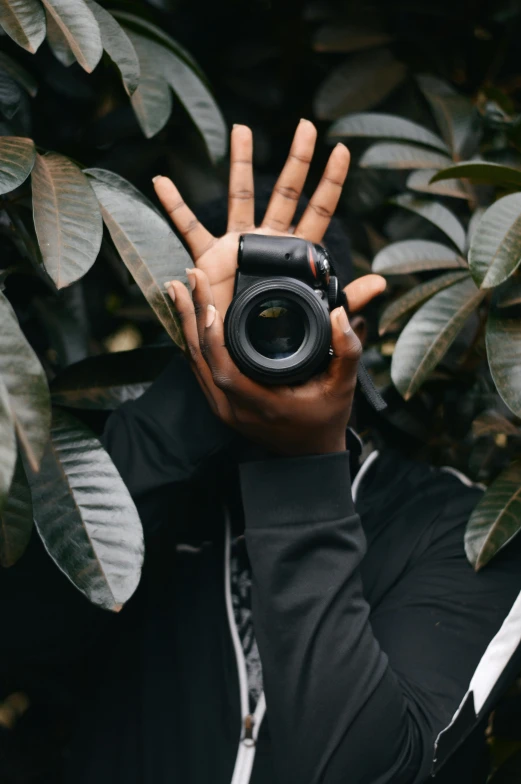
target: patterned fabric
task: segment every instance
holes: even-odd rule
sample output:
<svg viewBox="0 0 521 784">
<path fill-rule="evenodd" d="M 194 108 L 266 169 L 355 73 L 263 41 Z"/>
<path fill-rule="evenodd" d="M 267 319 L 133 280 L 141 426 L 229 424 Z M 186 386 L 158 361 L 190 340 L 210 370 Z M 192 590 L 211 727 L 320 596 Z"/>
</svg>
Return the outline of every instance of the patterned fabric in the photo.
<svg viewBox="0 0 521 784">
<path fill-rule="evenodd" d="M 252 714 L 263 689 L 262 667 L 254 633 L 251 606 L 251 570 L 245 544 L 244 536 L 240 536 L 231 542 L 231 588 L 232 602 L 236 625 L 244 654 L 249 688 L 250 710 Z"/>
</svg>

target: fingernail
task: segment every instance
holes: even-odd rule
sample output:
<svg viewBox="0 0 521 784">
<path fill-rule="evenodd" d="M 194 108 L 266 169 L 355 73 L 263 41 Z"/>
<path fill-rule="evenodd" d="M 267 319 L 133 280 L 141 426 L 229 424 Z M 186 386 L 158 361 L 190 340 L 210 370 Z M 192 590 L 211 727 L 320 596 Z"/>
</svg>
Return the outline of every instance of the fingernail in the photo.
<svg viewBox="0 0 521 784">
<path fill-rule="evenodd" d="M 172 285 L 173 281 L 167 281 L 163 284 L 165 289 L 169 289 Z"/>
<path fill-rule="evenodd" d="M 337 317 L 339 325 L 344 333 L 348 334 L 351 330 L 347 315 L 343 308 L 338 311 L 338 315 Z"/>
<path fill-rule="evenodd" d="M 159 179 L 161 179 L 163 175 L 157 175 L 152 178 L 152 182 L 154 183 Z"/>
<path fill-rule="evenodd" d="M 232 130 L 237 127 L 238 127 L 239 124 L 238 123 L 234 123 L 232 126 Z"/>
<path fill-rule="evenodd" d="M 206 328 L 210 328 L 212 325 L 215 319 L 216 311 L 215 307 L 212 305 L 210 303 L 207 307 L 206 324 Z"/>
<path fill-rule="evenodd" d="M 187 276 L 190 287 L 192 292 L 195 290 L 197 280 L 193 270 L 187 268 L 186 271 Z"/>
<path fill-rule="evenodd" d="M 176 297 L 175 296 L 175 291 L 171 283 L 171 281 L 168 288 L 167 287 L 167 292 L 172 301 L 174 302 Z"/>
</svg>

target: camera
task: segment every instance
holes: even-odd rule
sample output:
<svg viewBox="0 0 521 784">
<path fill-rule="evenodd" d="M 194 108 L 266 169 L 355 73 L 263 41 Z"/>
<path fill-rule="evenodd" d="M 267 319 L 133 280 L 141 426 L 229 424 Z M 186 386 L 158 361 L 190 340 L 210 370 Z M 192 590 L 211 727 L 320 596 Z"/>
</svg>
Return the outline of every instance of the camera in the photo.
<svg viewBox="0 0 521 784">
<path fill-rule="evenodd" d="M 331 354 L 331 336 L 330 311 L 344 302 L 344 296 L 333 273 L 330 256 L 324 247 L 300 238 L 271 236 L 256 234 L 244 234 L 239 237 L 238 260 L 234 296 L 225 318 L 225 342 L 233 361 L 245 375 L 264 384 L 296 384 L 304 381 L 327 367 Z"/>
</svg>

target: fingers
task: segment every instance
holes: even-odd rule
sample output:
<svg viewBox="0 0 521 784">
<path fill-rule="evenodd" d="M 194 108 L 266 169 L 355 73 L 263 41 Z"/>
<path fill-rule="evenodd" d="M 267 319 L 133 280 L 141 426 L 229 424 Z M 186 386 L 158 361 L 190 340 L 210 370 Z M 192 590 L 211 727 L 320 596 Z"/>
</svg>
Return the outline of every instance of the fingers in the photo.
<svg viewBox="0 0 521 784">
<path fill-rule="evenodd" d="M 316 128 L 310 121 L 302 119 L 298 125 L 287 160 L 274 188 L 262 225 L 277 231 L 287 232 L 291 224 L 309 169 L 314 150 L 317 134 Z"/>
<path fill-rule="evenodd" d="M 340 143 L 335 146 L 330 156 L 322 177 L 306 209 L 295 230 L 295 236 L 302 237 L 314 243 L 320 243 L 326 231 L 337 206 L 348 171 L 350 159 L 350 154 L 348 149 Z"/>
<path fill-rule="evenodd" d="M 374 274 L 368 274 L 350 283 L 344 290 L 347 297 L 350 312 L 356 312 L 362 309 L 374 298 L 384 292 L 386 287 L 386 281 L 382 276 Z"/>
<path fill-rule="evenodd" d="M 251 129 L 243 125 L 237 125 L 232 129 L 230 151 L 230 168 L 228 206 L 228 231 L 244 232 L 254 228 L 254 188 L 252 159 L 253 153 L 253 142 Z"/>
<path fill-rule="evenodd" d="M 324 380 L 328 391 L 338 396 L 354 391 L 356 383 L 358 363 L 362 353 L 362 346 L 357 336 L 351 327 L 344 309 L 340 307 L 332 311 L 331 315 L 333 356 L 330 361 Z"/>
<path fill-rule="evenodd" d="M 204 227 L 185 203 L 176 187 L 168 177 L 158 176 L 153 180 L 156 193 L 161 203 L 181 235 L 188 245 L 195 261 L 217 241 Z"/>
</svg>

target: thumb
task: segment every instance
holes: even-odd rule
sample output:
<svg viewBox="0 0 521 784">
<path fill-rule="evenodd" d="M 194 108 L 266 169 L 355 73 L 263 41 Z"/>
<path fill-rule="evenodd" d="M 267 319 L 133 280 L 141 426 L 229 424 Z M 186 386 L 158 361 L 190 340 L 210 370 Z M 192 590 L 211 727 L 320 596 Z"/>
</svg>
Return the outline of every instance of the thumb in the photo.
<svg viewBox="0 0 521 784">
<path fill-rule="evenodd" d="M 333 356 L 329 364 L 327 372 L 327 381 L 339 392 L 355 386 L 356 382 L 358 363 L 362 353 L 362 345 L 350 324 L 346 313 L 343 307 L 338 307 L 332 311 L 331 316 Z"/>
</svg>

